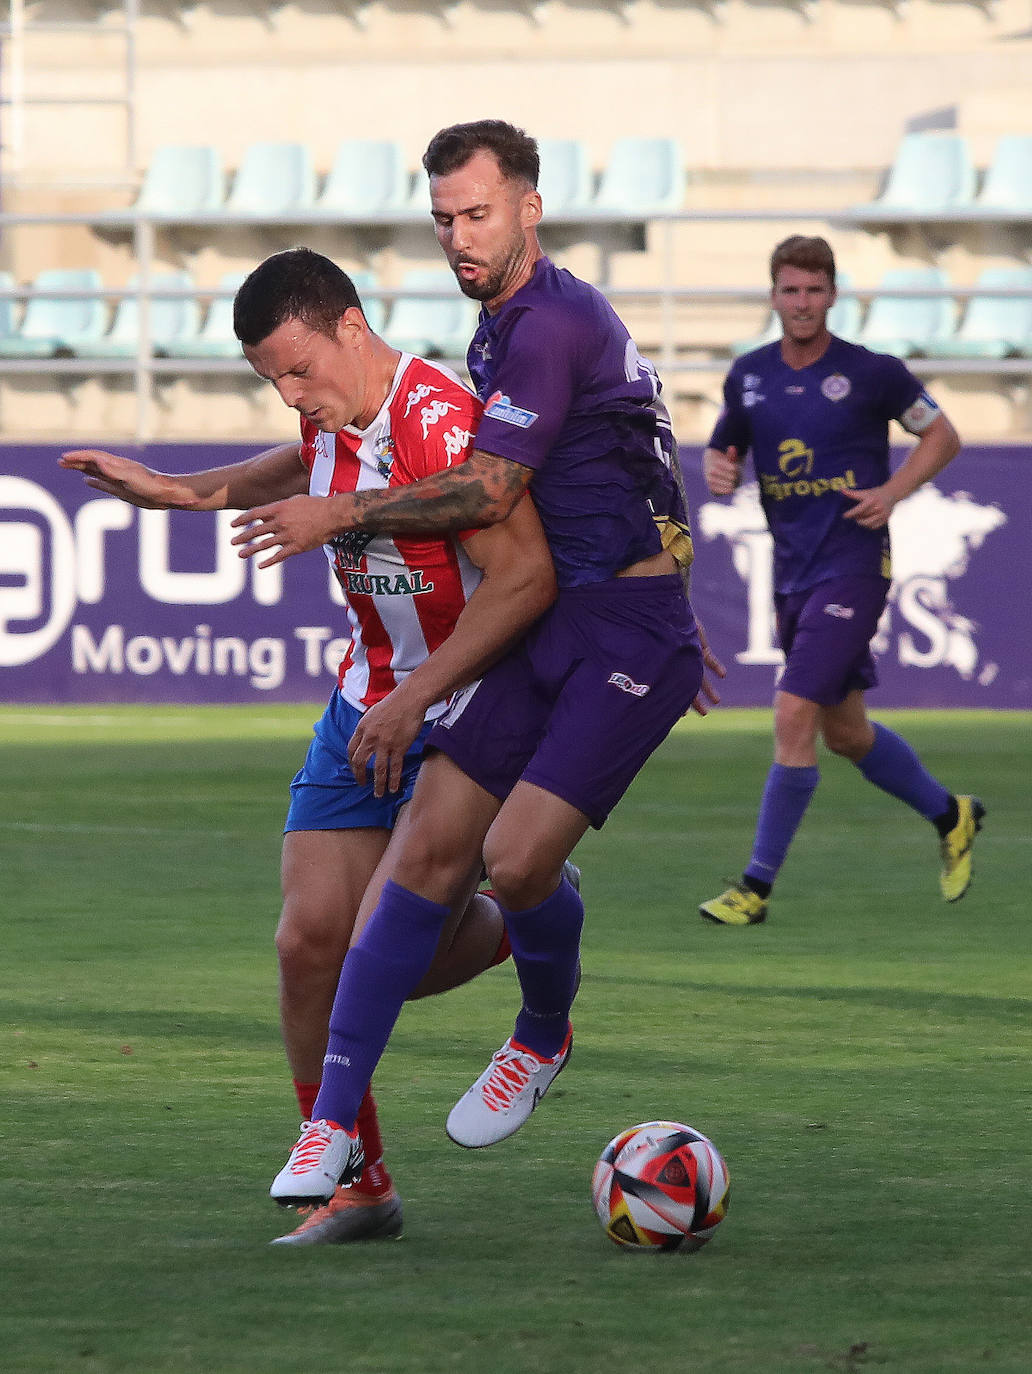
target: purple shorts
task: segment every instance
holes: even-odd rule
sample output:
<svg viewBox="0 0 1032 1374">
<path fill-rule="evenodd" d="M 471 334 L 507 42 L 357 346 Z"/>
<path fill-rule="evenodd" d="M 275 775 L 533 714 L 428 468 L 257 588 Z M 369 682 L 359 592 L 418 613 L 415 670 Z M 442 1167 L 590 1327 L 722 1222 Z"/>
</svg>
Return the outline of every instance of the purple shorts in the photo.
<svg viewBox="0 0 1032 1374">
<path fill-rule="evenodd" d="M 850 576 L 828 580 L 799 593 L 774 596 L 778 634 L 787 661 L 777 688 L 823 706 L 839 705 L 851 691 L 874 688 L 878 680 L 874 659 L 869 647 L 884 607 L 890 583 L 881 577 Z"/>
<path fill-rule="evenodd" d="M 692 703 L 702 682 L 702 660 L 696 627 L 678 574 L 658 577 L 617 579 L 561 591 L 557 601 L 524 639 L 476 683 L 460 692 L 431 733 L 427 745 L 445 752 L 465 774 L 502 801 L 519 780 L 530 782 L 570 803 L 599 828 L 640 769 Z"/>
</svg>

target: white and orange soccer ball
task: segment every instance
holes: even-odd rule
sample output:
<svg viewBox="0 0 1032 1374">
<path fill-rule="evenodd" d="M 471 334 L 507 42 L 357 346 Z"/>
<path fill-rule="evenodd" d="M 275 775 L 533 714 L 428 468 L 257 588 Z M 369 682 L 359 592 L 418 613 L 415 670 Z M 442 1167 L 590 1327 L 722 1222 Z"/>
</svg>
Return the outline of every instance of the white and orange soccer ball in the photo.
<svg viewBox="0 0 1032 1374">
<path fill-rule="evenodd" d="M 720 1153 L 708 1138 L 687 1125 L 668 1121 L 652 1121 L 623 1130 L 605 1147 L 594 1170 L 592 1189 L 595 1209 L 608 1237 L 620 1246 L 645 1250 L 698 1250 L 709 1240 L 727 1212 L 730 1197 L 728 1169 Z"/>
</svg>

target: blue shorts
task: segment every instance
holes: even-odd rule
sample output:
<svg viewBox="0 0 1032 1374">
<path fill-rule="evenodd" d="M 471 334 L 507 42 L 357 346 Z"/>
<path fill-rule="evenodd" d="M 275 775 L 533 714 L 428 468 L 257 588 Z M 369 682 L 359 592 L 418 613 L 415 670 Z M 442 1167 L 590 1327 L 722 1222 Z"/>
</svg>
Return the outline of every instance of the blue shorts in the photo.
<svg viewBox="0 0 1032 1374">
<path fill-rule="evenodd" d="M 691 705 L 701 685 L 702 661 L 696 626 L 678 574 L 660 577 L 619 579 L 561 591 L 558 600 L 523 640 L 470 688 L 458 693 L 431 735 L 429 744 L 447 754 L 467 776 L 502 801 L 520 779 L 532 783 L 577 807 L 598 829 L 647 759 Z"/>
<path fill-rule="evenodd" d="M 890 582 L 879 577 L 853 576 L 828 580 L 802 592 L 774 597 L 779 640 L 786 656 L 786 665 L 777 688 L 826 707 L 838 705 L 854 690 L 865 691 L 877 685 L 878 677 L 870 646 L 887 598 Z"/>
<path fill-rule="evenodd" d="M 426 722 L 405 756 L 401 789 L 377 799 L 373 792 L 371 762 L 366 785 L 357 782 L 348 762 L 347 751 L 351 737 L 362 716 L 335 688 L 326 710 L 314 727 L 315 734 L 303 765 L 290 786 L 291 798 L 283 832 L 369 828 L 393 829 L 401 808 L 411 797 L 431 726 Z"/>
</svg>

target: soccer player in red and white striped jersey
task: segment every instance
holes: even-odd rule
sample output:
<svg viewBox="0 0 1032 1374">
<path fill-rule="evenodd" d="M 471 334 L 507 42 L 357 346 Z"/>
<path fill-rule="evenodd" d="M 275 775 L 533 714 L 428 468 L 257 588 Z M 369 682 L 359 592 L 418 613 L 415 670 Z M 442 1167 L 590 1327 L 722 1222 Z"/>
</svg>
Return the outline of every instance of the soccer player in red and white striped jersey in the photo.
<svg viewBox="0 0 1032 1374">
<path fill-rule="evenodd" d="M 471 682 L 540 616 L 555 596 L 555 572 L 533 504 L 525 498 L 503 524 L 454 536 L 340 536 L 323 547 L 344 596 L 352 638 L 335 689 L 292 787 L 282 858 L 283 908 L 277 935 L 282 1031 L 305 1130 L 317 1131 L 309 1122 L 320 1082 L 334 997 L 344 956 L 375 906 L 389 867 L 391 833 L 414 785 L 426 737 L 455 689 Z M 446 367 L 394 350 L 368 328 L 353 282 L 329 260 L 307 249 L 278 253 L 255 269 L 237 294 L 234 319 L 249 362 L 301 416 L 301 438 L 234 465 L 185 476 L 161 475 L 129 459 L 91 449 L 67 453 L 61 465 L 83 472 L 89 485 L 136 505 L 172 509 L 245 509 L 269 500 L 397 487 L 442 471 L 466 459 L 483 406 Z M 335 1243 L 400 1235 L 402 1206 L 384 1165 L 375 1104 L 368 1091 L 359 1114 L 365 1161 L 355 1160 L 354 1180 L 278 1244 Z M 479 863 L 455 905 L 436 959 L 414 997 L 458 986 L 504 956 L 504 927 L 494 902 L 476 892 Z M 387 751 L 371 760 L 369 782 L 358 784 L 347 759 L 357 724 L 375 719 L 411 721 L 412 744 L 402 755 Z"/>
</svg>

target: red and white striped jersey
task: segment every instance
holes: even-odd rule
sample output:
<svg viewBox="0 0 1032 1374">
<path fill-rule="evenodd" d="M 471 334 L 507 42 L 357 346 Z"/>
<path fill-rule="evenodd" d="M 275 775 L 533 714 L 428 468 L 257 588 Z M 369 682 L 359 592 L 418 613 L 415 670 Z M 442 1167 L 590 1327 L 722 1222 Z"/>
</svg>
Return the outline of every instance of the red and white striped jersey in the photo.
<svg viewBox="0 0 1032 1374">
<path fill-rule="evenodd" d="M 463 551 L 458 536 L 386 536 L 355 531 L 338 536 L 323 547 L 345 596 L 353 641 L 339 668 L 340 690 L 350 704 L 363 711 L 384 697 L 449 636 L 463 607 L 480 580 L 480 573 Z M 348 427 L 336 434 L 321 431 L 302 418 L 301 459 L 310 472 L 309 491 L 316 496 L 405 485 L 461 462 L 467 457 L 483 406 L 448 368 L 403 353 L 388 395 L 373 422 L 363 430 Z M 441 702 L 428 712 L 428 719 L 436 718 L 445 706 Z"/>
</svg>

